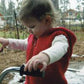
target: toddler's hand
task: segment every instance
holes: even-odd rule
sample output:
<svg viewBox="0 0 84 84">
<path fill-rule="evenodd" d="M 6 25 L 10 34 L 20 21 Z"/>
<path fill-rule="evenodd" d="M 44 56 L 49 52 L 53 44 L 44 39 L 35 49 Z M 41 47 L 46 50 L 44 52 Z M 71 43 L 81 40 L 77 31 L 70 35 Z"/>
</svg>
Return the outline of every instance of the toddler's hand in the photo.
<svg viewBox="0 0 84 84">
<path fill-rule="evenodd" d="M 2 38 L 0 38 L 0 43 L 3 45 L 0 47 L 0 51 L 3 51 L 1 50 L 9 44 L 9 43 L 8 39 Z"/>
<path fill-rule="evenodd" d="M 28 71 L 32 72 L 31 71 L 32 69 L 37 70 L 38 66 L 41 65 L 42 65 L 42 67 L 40 71 L 44 71 L 49 63 L 49 56 L 46 54 L 41 52 L 40 54 L 39 52 L 39 54 L 32 57 L 26 64 L 24 70 L 25 72 L 28 68 Z"/>
</svg>

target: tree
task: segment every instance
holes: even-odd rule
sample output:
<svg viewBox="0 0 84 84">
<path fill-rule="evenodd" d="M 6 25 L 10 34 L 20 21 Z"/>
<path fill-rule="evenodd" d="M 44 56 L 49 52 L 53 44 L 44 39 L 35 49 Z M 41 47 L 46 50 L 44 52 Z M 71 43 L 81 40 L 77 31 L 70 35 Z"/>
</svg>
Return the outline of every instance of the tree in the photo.
<svg viewBox="0 0 84 84">
<path fill-rule="evenodd" d="M 16 13 L 18 14 L 21 7 L 22 1 L 23 0 L 16 0 L 17 2 Z"/>
<path fill-rule="evenodd" d="M 68 10 L 69 0 L 60 0 L 59 2 L 60 6 L 61 14 L 62 26 L 66 27 L 65 26 L 65 12 Z"/>
<path fill-rule="evenodd" d="M 77 19 L 81 20 L 80 8 L 81 6 L 78 4 L 76 8 L 78 10 Z"/>
<path fill-rule="evenodd" d="M 11 16 L 7 18 L 8 25 L 9 23 L 10 25 L 11 26 L 12 26 L 14 22 L 12 21 L 14 21 L 14 17 L 12 16 L 14 16 L 15 4 L 15 3 L 10 0 L 8 4 L 7 15 L 7 16 Z"/>
<path fill-rule="evenodd" d="M 56 9 L 59 10 L 59 0 L 52 0 Z"/>
<path fill-rule="evenodd" d="M 60 2 L 59 2 L 61 6 L 61 11 L 63 12 L 67 11 L 69 3 L 69 0 L 60 0 Z"/>
<path fill-rule="evenodd" d="M 3 15 L 6 15 L 6 11 L 5 0 L 1 0 L 0 11 Z"/>
</svg>

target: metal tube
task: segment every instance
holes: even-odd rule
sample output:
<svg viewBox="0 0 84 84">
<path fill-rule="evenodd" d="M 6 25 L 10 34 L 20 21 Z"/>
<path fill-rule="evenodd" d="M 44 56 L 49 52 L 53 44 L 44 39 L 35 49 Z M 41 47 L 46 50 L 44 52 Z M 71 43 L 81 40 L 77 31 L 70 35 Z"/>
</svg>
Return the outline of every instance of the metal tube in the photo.
<svg viewBox="0 0 84 84">
<path fill-rule="evenodd" d="M 20 67 L 11 67 L 7 68 L 3 71 L 1 72 L 0 77 L 0 83 L 1 83 L 6 75 L 11 72 L 19 72 L 20 71 Z"/>
</svg>

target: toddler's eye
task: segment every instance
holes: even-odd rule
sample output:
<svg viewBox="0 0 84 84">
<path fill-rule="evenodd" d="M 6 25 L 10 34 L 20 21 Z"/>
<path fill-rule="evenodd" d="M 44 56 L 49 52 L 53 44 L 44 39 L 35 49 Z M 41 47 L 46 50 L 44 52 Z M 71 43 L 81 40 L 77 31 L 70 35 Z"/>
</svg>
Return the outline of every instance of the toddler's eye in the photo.
<svg viewBox="0 0 84 84">
<path fill-rule="evenodd" d="M 28 28 L 35 28 L 35 25 L 33 25 Z"/>
</svg>

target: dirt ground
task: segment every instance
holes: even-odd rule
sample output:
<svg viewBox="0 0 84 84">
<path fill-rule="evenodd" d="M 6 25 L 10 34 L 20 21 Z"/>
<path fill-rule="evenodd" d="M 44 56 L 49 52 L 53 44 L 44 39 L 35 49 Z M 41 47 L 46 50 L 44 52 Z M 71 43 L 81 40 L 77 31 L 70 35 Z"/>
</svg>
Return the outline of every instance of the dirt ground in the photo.
<svg viewBox="0 0 84 84">
<path fill-rule="evenodd" d="M 25 57 L 26 59 L 25 51 L 16 51 L 4 49 L 4 51 L 0 53 L 0 73 L 6 68 L 12 66 L 21 66 L 24 62 L 25 64 Z M 76 42 L 75 47 L 74 45 L 73 53 L 79 55 L 80 57 L 71 58 L 70 62 L 69 67 L 78 69 L 83 67 L 84 65 L 84 40 L 80 39 L 82 40 Z M 2 84 L 6 84 L 8 83 L 4 83 Z"/>
</svg>

